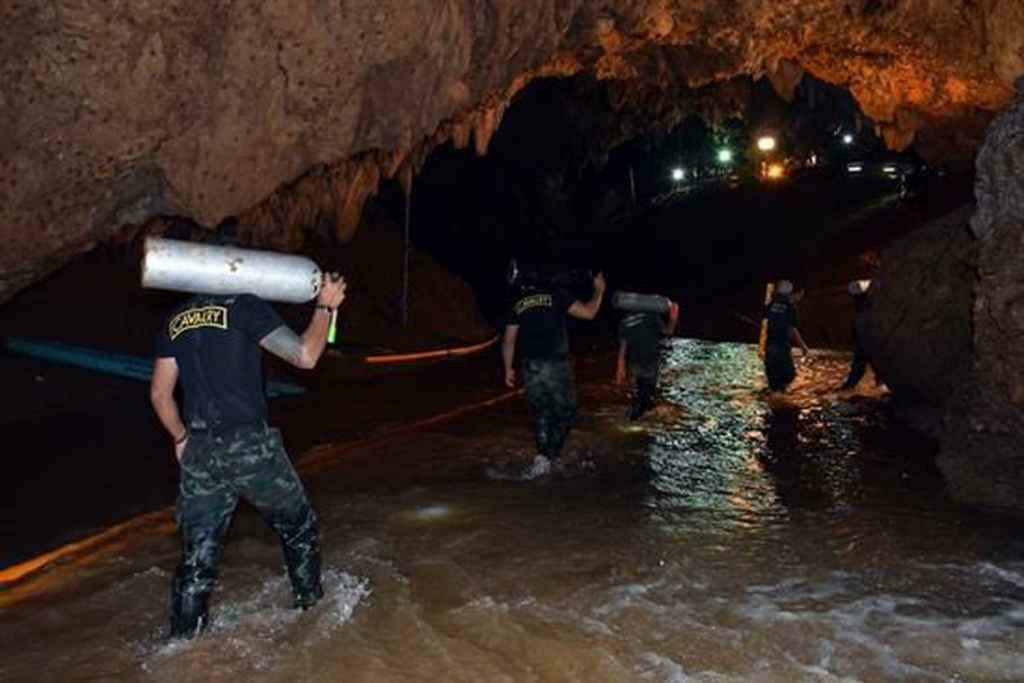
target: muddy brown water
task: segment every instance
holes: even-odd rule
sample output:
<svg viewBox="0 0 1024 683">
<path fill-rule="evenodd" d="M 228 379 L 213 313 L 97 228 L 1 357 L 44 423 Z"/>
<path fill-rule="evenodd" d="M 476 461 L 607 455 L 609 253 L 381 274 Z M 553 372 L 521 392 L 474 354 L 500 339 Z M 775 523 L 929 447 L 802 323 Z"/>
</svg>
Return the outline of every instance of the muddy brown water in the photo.
<svg viewBox="0 0 1024 683">
<path fill-rule="evenodd" d="M 667 349 L 662 404 L 654 415 L 634 425 L 624 420 L 625 400 L 599 380 L 581 384 L 581 421 L 572 438 L 565 475 L 515 480 L 506 466 L 532 457 L 521 397 L 446 422 L 366 445 L 305 478 L 322 519 L 327 599 L 302 615 L 288 609 L 288 589 L 276 541 L 249 511 L 239 515 L 229 537 L 209 633 L 193 643 L 165 643 L 168 584 L 178 548 L 166 526 L 139 534 L 88 559 L 54 568 L 0 596 L 0 680 L 12 681 L 1024 681 L 1024 543 L 1019 528 L 997 519 L 965 514 L 947 500 L 927 443 L 890 422 L 885 394 L 867 379 L 860 394 L 838 395 L 826 389 L 841 382 L 848 356 L 816 353 L 789 398 L 774 401 L 764 395 L 759 361 L 752 346 L 674 340 Z M 580 361 L 582 377 L 599 377 L 609 359 L 590 356 Z"/>
</svg>

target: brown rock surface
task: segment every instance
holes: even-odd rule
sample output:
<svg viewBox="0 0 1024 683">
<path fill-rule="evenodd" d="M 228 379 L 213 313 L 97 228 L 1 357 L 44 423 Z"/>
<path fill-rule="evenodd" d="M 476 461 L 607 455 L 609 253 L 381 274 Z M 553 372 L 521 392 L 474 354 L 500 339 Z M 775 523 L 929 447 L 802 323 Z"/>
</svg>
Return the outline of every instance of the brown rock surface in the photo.
<svg viewBox="0 0 1024 683">
<path fill-rule="evenodd" d="M 1024 79 L 1018 102 L 993 123 L 977 160 L 976 206 L 956 213 L 899 243 L 886 252 L 882 272 L 873 286 L 874 304 L 870 345 L 877 369 L 916 424 L 940 439 L 939 463 L 956 498 L 970 504 L 1024 508 L 1024 346 L 1024 261 L 1020 257 L 1024 241 Z"/>
<path fill-rule="evenodd" d="M 484 152 L 511 96 L 536 76 L 590 70 L 603 77 L 657 82 L 670 71 L 695 87 L 745 74 L 769 76 L 785 91 L 801 68 L 828 81 L 848 85 L 893 146 L 904 146 L 919 130 L 941 145 L 971 146 L 974 137 L 936 134 L 970 121 L 972 131 L 1010 99 L 1012 79 L 1024 72 L 1024 8 L 1018 0 L 581 0 L 349 0 L 345 2 L 247 1 L 200 3 L 177 0 L 58 0 L 49 3 L 7 2 L 3 8 L 0 167 L 0 302 L 95 242 L 160 213 L 184 215 L 210 225 L 226 215 L 246 212 L 266 229 L 297 217 L 313 205 L 280 198 L 269 208 L 260 203 L 318 168 L 319 207 L 332 217 L 338 235 L 350 238 L 363 200 L 375 190 L 379 178 L 413 171 L 433 145 L 450 139 Z"/>
<path fill-rule="evenodd" d="M 976 192 L 979 208 L 970 225 L 978 240 L 978 258 L 972 314 L 974 358 L 967 384 L 954 398 L 950 410 L 955 417 L 944 434 L 939 463 L 960 498 L 967 502 L 1024 507 L 1024 344 L 1024 259 L 1020 258 L 1024 244 L 1024 81 L 1020 83 L 1019 102 L 994 123 L 978 158 Z"/>
<path fill-rule="evenodd" d="M 976 265 L 975 244 L 967 228 L 974 207 L 967 206 L 898 241 L 885 250 L 880 270 L 870 286 L 872 306 L 866 341 L 875 371 L 892 390 L 905 417 L 919 429 L 937 438 L 943 433 L 950 397 L 965 383 L 972 353 L 971 312 Z"/>
</svg>

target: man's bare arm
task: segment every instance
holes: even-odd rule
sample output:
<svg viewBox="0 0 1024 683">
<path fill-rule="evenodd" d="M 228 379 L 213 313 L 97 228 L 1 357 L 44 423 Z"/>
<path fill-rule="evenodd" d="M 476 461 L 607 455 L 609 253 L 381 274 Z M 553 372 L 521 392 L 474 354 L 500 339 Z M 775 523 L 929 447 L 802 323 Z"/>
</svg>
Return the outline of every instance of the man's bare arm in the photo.
<svg viewBox="0 0 1024 683">
<path fill-rule="evenodd" d="M 802 349 L 805 356 L 809 355 L 809 348 L 800 334 L 799 329 L 795 327 L 791 329 L 791 336 L 792 340 L 796 342 Z"/>
<path fill-rule="evenodd" d="M 576 318 L 587 320 L 593 320 L 599 311 L 606 285 L 603 274 L 599 273 L 594 279 L 594 291 L 590 300 L 585 303 L 579 301 L 575 301 L 568 310 L 568 314 Z"/>
<path fill-rule="evenodd" d="M 671 305 L 668 318 L 664 323 L 662 329 L 663 334 L 669 336 L 674 334 L 678 323 L 679 315 L 679 310 L 678 305 L 673 302 Z"/>
<path fill-rule="evenodd" d="M 625 340 L 621 340 L 617 357 L 615 384 L 620 386 L 625 383 L 627 376 L 626 361 L 628 344 Z"/>
<path fill-rule="evenodd" d="M 502 355 L 506 385 L 510 387 L 515 387 L 514 355 L 519 326 L 517 325 L 507 325 L 505 330 L 502 342 Z"/>
<path fill-rule="evenodd" d="M 300 337 L 285 325 L 280 326 L 261 339 L 260 346 L 269 352 L 296 367 L 304 369 L 311 369 L 315 367 L 324 350 L 332 313 L 320 305 L 336 310 L 345 299 L 346 283 L 336 273 L 325 274 L 318 299 L 318 305 L 306 329 Z"/>
<path fill-rule="evenodd" d="M 311 369 L 315 367 L 326 345 L 326 340 L 331 314 L 323 309 L 316 309 L 310 322 L 301 338 L 286 325 L 281 325 L 260 340 L 261 347 L 290 364 L 301 369 Z"/>
<path fill-rule="evenodd" d="M 151 382 L 150 395 L 151 403 L 161 423 L 174 441 L 176 455 L 180 460 L 184 447 L 184 443 L 187 437 L 187 430 L 181 418 L 177 404 L 174 398 L 174 390 L 178 380 L 179 372 L 176 360 L 172 357 L 162 357 L 155 360 Z"/>
</svg>

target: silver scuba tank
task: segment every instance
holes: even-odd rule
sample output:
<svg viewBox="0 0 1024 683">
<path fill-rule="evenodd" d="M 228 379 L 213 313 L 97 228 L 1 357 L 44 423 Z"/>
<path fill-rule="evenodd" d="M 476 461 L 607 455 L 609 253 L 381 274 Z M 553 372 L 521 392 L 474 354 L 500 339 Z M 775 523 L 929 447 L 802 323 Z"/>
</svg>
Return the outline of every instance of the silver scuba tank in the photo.
<svg viewBox="0 0 1024 683">
<path fill-rule="evenodd" d="M 612 298 L 612 307 L 618 310 L 628 312 L 649 312 L 661 314 L 668 313 L 671 307 L 671 301 L 666 297 L 659 295 L 638 293 L 623 291 L 616 291 Z"/>
<path fill-rule="evenodd" d="M 320 291 L 322 275 L 321 270 L 312 260 L 300 256 L 226 246 L 219 246 L 160 238 L 146 238 L 142 266 L 142 286 L 148 288 L 217 295 L 252 294 L 269 301 L 288 303 L 305 303 L 315 298 Z"/>
</svg>

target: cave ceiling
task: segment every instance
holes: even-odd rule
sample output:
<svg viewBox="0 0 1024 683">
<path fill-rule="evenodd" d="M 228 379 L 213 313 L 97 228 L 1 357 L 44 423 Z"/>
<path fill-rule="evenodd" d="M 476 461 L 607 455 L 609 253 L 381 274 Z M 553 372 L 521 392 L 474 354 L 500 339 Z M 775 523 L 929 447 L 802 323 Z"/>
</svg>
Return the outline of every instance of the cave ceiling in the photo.
<svg viewBox="0 0 1024 683">
<path fill-rule="evenodd" d="M 208 226 L 233 213 L 270 232 L 328 216 L 341 239 L 352 235 L 364 201 L 383 179 L 396 177 L 408 185 L 432 148 L 448 142 L 484 153 L 512 97 L 537 77 L 585 74 L 619 82 L 623 102 L 680 87 L 701 88 L 747 76 L 768 78 L 781 95 L 790 95 L 804 73 L 849 89 L 891 147 L 902 148 L 916 141 L 941 158 L 972 155 L 991 116 L 1011 103 L 1014 80 L 1024 74 L 1024 4 L 1017 0 L 422 0 L 211 0 L 58 0 L 43 2 L 4 2 L 0 108 L 0 302 L 92 245 L 159 215 L 186 216 Z"/>
</svg>

